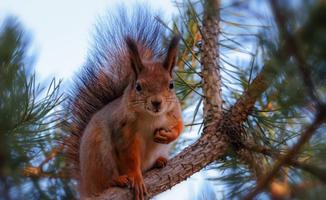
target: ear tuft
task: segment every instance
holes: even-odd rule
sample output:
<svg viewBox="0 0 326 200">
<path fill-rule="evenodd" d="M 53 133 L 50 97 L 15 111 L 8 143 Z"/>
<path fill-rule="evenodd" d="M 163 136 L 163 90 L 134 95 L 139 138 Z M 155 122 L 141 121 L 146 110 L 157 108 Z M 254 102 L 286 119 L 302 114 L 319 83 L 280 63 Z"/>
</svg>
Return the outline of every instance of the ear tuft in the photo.
<svg viewBox="0 0 326 200">
<path fill-rule="evenodd" d="M 141 71 L 143 67 L 139 53 L 136 42 L 130 37 L 128 36 L 125 38 L 125 42 L 128 50 L 130 62 L 131 62 L 131 66 L 133 69 L 135 73 L 136 77 L 138 76 Z"/>
<path fill-rule="evenodd" d="M 180 40 L 180 36 L 178 35 L 174 36 L 172 38 L 169 45 L 167 54 L 163 64 L 164 68 L 168 70 L 171 75 L 174 67 L 177 55 L 178 49 L 178 44 Z"/>
</svg>

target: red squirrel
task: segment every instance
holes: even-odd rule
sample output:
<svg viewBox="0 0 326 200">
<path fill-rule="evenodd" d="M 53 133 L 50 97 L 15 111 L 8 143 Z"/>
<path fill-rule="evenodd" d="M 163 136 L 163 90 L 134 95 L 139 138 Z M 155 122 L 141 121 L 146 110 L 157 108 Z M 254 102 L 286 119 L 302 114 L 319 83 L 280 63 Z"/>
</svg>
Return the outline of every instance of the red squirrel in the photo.
<svg viewBox="0 0 326 200">
<path fill-rule="evenodd" d="M 164 28 L 147 9 L 138 9 L 130 16 L 121 10 L 118 15 L 112 16 L 109 25 L 105 27 L 97 26 L 95 49 L 91 54 L 83 70 L 75 84 L 75 88 L 70 98 L 69 110 L 72 117 L 71 127 L 71 134 L 67 140 L 67 151 L 68 161 L 78 181 L 79 192 L 82 199 L 101 193 L 106 189 L 113 186 L 124 187 L 130 186 L 133 190 L 135 199 L 143 199 L 146 191 L 142 174 L 153 167 L 165 167 L 172 142 L 176 140 L 182 131 L 183 127 L 180 104 L 175 93 L 172 77 L 177 55 L 179 36 L 174 36 L 165 49 L 163 46 Z"/>
</svg>

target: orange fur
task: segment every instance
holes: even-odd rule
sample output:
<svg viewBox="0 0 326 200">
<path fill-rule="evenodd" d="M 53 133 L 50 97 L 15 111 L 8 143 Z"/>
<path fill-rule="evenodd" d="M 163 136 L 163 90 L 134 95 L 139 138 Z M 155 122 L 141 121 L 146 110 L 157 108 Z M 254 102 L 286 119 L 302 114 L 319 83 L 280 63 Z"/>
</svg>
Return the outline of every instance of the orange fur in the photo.
<svg viewBox="0 0 326 200">
<path fill-rule="evenodd" d="M 174 62 L 176 55 L 177 42 L 174 38 L 171 43 L 166 58 L 162 60 L 145 60 L 140 57 L 136 43 L 130 39 L 126 39 L 129 47 L 130 61 L 137 78 L 129 83 L 122 96 L 109 103 L 93 115 L 91 119 L 82 135 L 79 155 L 80 165 L 80 189 L 82 198 L 91 196 L 99 193 L 111 186 L 115 186 L 124 187 L 128 186 L 133 189 L 135 200 L 143 199 L 146 194 L 146 189 L 143 178 L 142 173 L 154 167 L 162 167 L 166 166 L 168 154 L 173 142 L 178 138 L 183 128 L 180 105 L 174 91 L 171 87 L 171 71 L 174 66 Z"/>
</svg>

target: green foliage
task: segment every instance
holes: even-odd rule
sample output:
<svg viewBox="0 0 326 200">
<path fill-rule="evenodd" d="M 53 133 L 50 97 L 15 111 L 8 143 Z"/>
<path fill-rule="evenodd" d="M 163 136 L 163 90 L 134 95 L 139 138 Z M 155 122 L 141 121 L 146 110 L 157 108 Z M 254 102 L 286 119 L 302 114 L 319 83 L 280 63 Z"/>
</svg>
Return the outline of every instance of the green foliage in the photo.
<svg viewBox="0 0 326 200">
<path fill-rule="evenodd" d="M 60 123 L 60 118 L 61 112 L 58 106 L 62 103 L 63 99 L 62 94 L 59 89 L 61 83 L 53 79 L 50 84 L 46 88 L 37 82 L 35 74 L 31 72 L 32 70 L 32 58 L 28 54 L 29 39 L 15 18 L 7 18 L 0 28 L 0 199 L 53 199 L 53 189 L 60 193 L 64 197 L 62 189 L 57 187 L 58 181 L 49 180 L 46 184 L 41 177 L 27 177 L 23 176 L 24 169 L 30 166 L 34 166 L 40 163 L 39 159 L 45 156 L 47 151 L 55 146 L 55 133 L 56 129 Z M 43 169 L 47 168 L 52 169 L 50 164 Z M 64 182 L 59 180 L 60 183 Z"/>
<path fill-rule="evenodd" d="M 284 56 L 288 53 L 284 43 L 284 39 L 277 28 L 268 3 L 259 1 L 221 1 L 222 5 L 220 11 L 220 30 L 219 49 L 220 53 L 219 64 L 222 75 L 222 91 L 224 102 L 223 106 L 225 110 L 231 107 L 247 88 L 254 78 L 260 71 L 264 65 L 268 65 L 270 73 L 277 74 L 277 77 L 269 87 L 257 101 L 253 110 L 244 126 L 248 136 L 253 139 L 254 143 L 267 148 L 274 152 L 283 153 L 295 143 L 302 131 L 311 121 L 316 112 L 313 108 L 313 103 L 303 80 L 302 72 L 298 69 L 298 64 L 295 58 Z M 203 1 L 180 1 L 176 3 L 180 12 L 179 20 L 175 19 L 175 27 L 182 34 L 184 43 L 180 51 L 179 58 L 180 70 L 177 75 L 178 81 L 178 86 L 186 111 L 185 115 L 189 125 L 196 130 L 201 129 L 202 121 L 201 110 L 202 106 L 200 69 L 200 49 L 203 7 Z M 324 21 L 326 12 L 325 4 L 317 1 L 302 1 L 292 4 L 285 1 L 281 11 L 286 17 L 289 30 L 299 42 L 299 51 L 303 54 L 311 72 L 313 81 L 320 99 L 325 102 L 325 82 L 326 78 L 325 55 L 325 41 L 326 30 Z M 220 160 L 209 168 L 218 171 L 218 176 L 209 178 L 219 185 L 222 184 L 226 190 L 224 195 L 226 199 L 240 198 L 256 185 L 255 175 L 241 162 L 231 150 L 226 155 L 224 159 Z M 314 190 L 310 187 L 302 189 L 299 193 L 293 192 L 292 196 L 303 199 L 323 197 L 315 194 L 325 190 L 318 178 L 306 170 L 290 167 L 281 173 L 277 178 L 281 180 L 287 180 L 287 184 L 294 188 L 301 184 L 310 183 L 317 186 Z M 320 129 L 300 154 L 299 159 L 310 163 L 314 166 L 325 166 L 325 157 L 322 153 L 325 149 L 325 136 Z M 275 159 L 266 155 L 261 162 L 268 166 L 274 163 Z"/>
</svg>

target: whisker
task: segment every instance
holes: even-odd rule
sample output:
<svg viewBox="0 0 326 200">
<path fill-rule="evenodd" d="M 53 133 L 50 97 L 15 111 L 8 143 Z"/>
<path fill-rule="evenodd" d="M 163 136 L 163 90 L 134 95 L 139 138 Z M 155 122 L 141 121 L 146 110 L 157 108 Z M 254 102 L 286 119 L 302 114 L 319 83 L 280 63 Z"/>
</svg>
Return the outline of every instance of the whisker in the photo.
<svg viewBox="0 0 326 200">
<path fill-rule="evenodd" d="M 141 102 L 145 103 L 145 101 L 143 100 L 134 100 L 129 102 L 133 103 L 137 103 Z"/>
<path fill-rule="evenodd" d="M 127 105 L 132 106 L 136 106 L 144 104 L 145 106 L 145 102 L 137 102 L 133 103 L 130 103 Z"/>
</svg>

